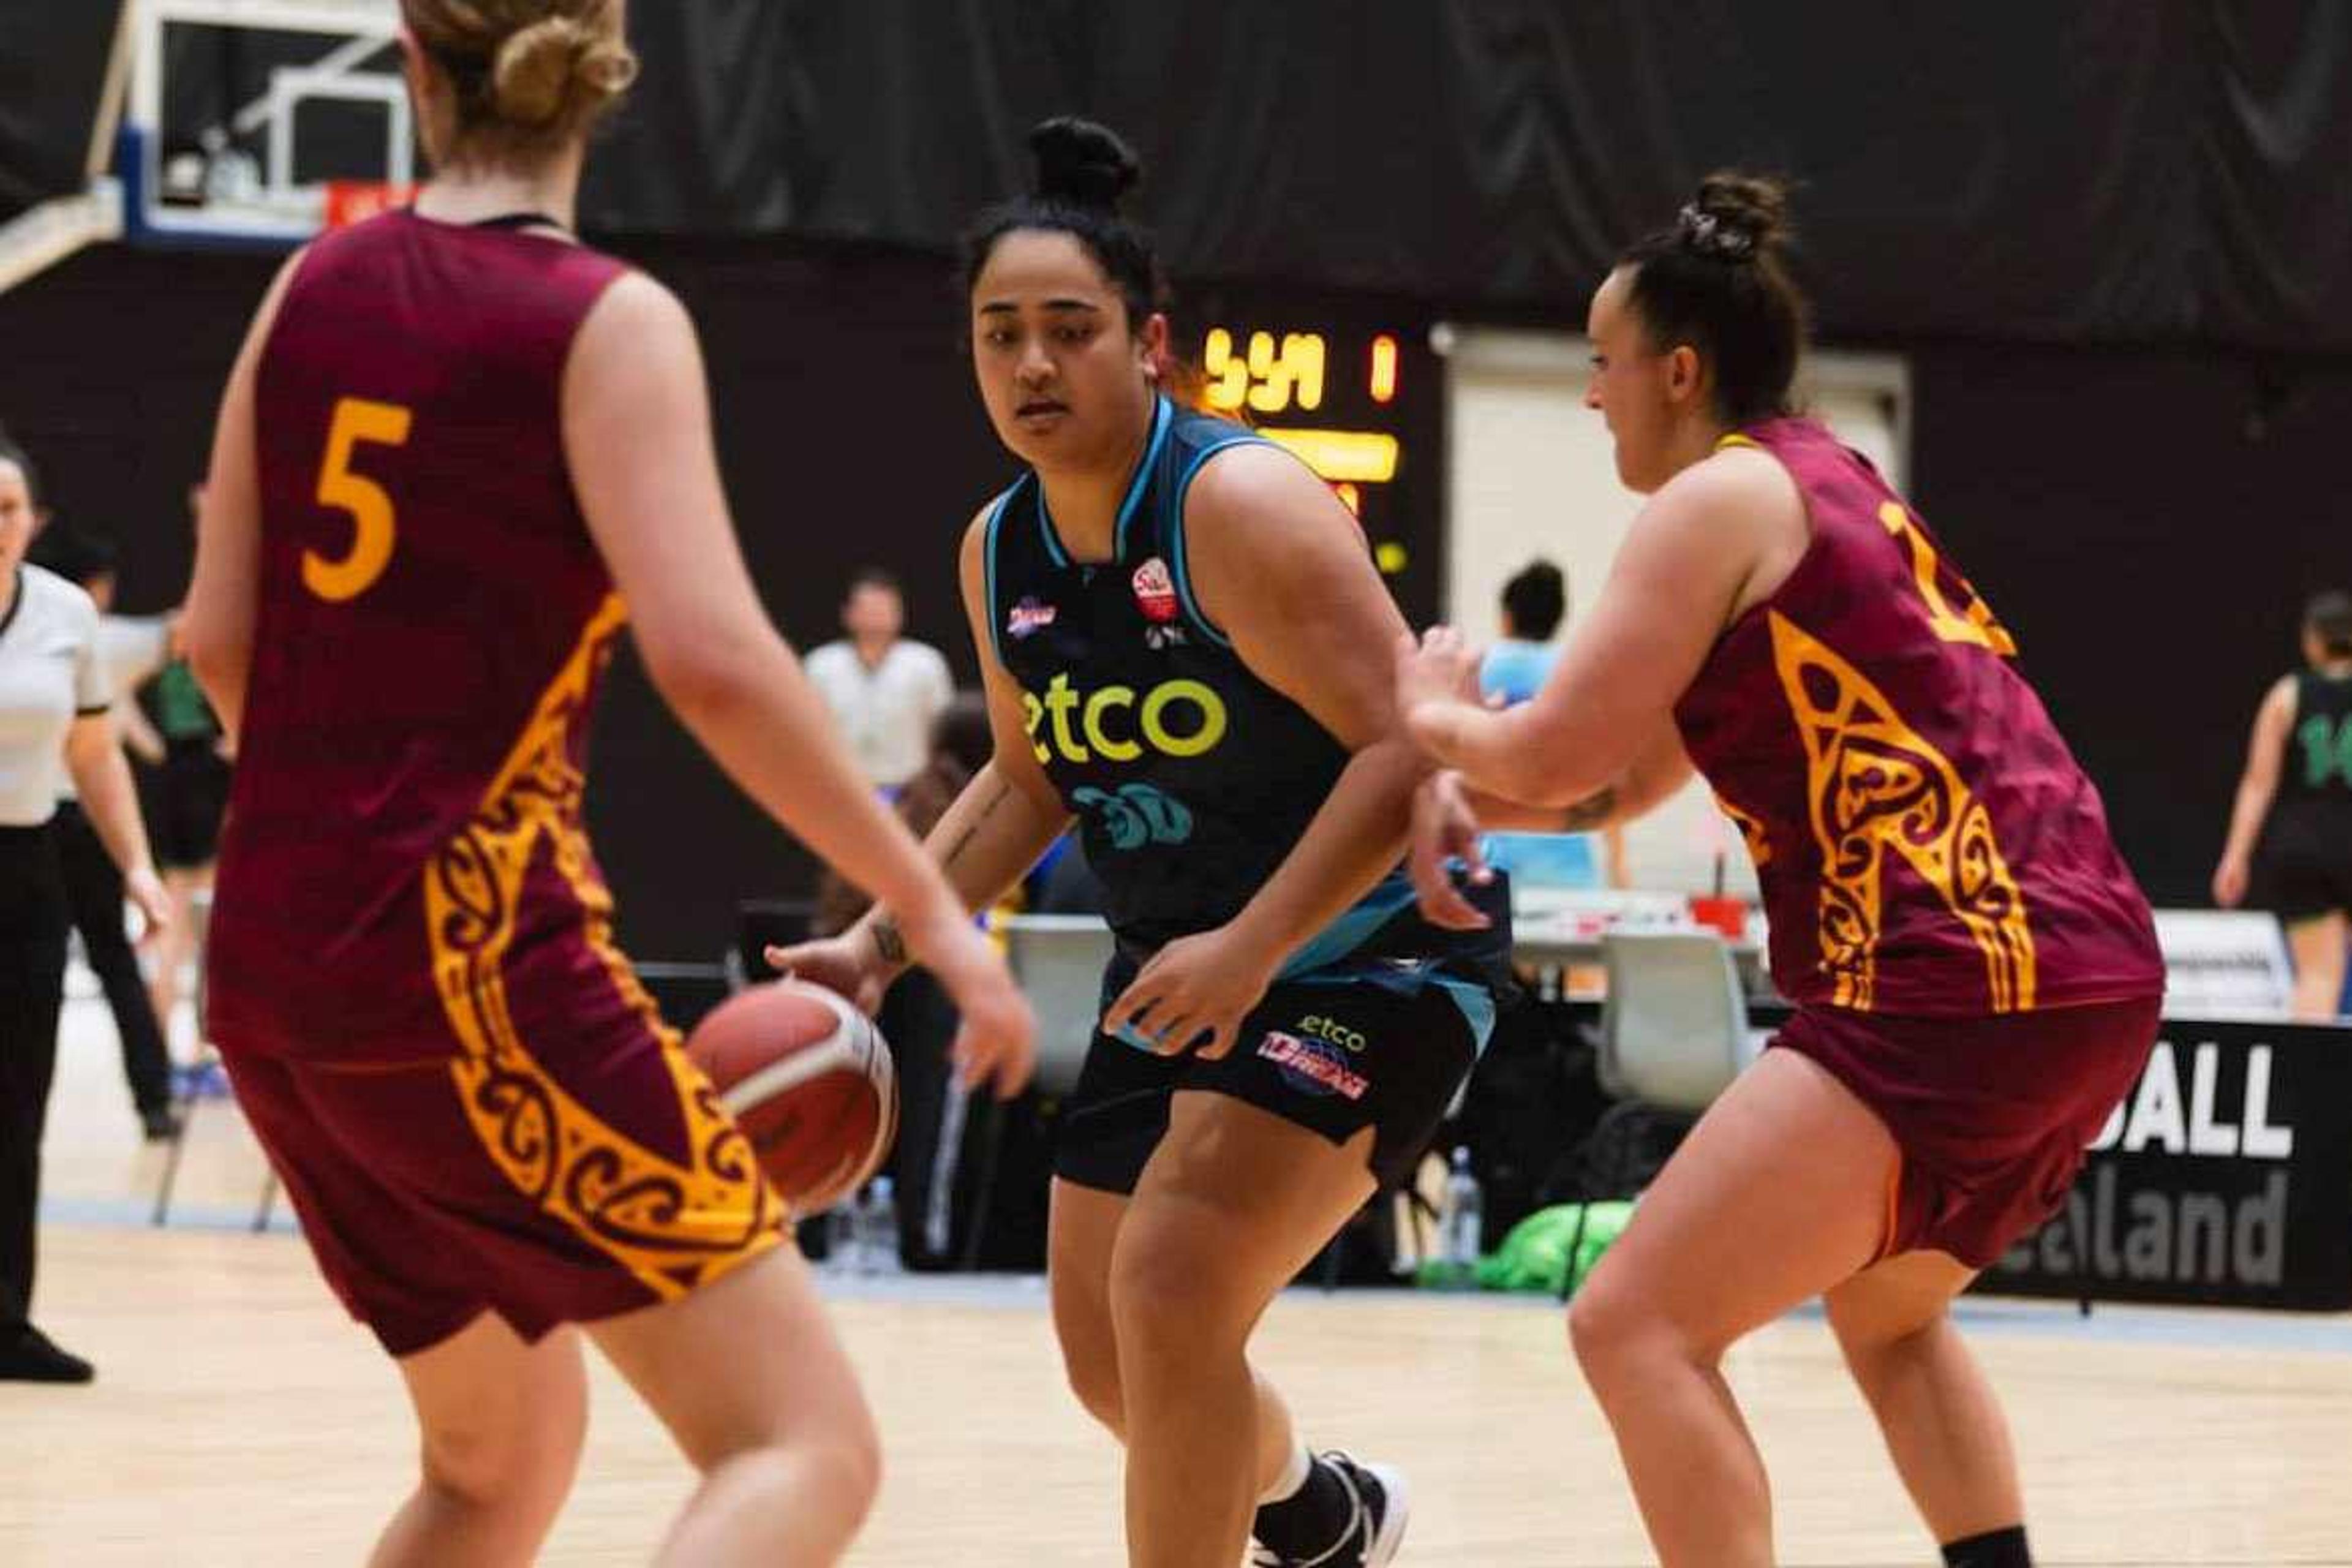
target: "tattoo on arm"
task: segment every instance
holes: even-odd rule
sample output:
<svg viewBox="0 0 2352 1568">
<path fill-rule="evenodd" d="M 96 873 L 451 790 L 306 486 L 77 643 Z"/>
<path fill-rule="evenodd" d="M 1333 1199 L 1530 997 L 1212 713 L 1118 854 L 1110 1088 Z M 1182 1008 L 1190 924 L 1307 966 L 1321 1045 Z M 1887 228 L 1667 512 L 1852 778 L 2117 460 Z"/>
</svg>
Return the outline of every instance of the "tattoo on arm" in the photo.
<svg viewBox="0 0 2352 1568">
<path fill-rule="evenodd" d="M 908 962 L 908 951 L 904 936 L 894 920 L 886 915 L 876 920 L 869 928 L 878 955 L 886 963 L 896 966 Z"/>
<path fill-rule="evenodd" d="M 1591 831 L 1603 826 L 1616 813 L 1617 791 L 1613 786 L 1607 786 L 1567 807 L 1559 831 L 1569 833 Z"/>
<path fill-rule="evenodd" d="M 954 841 L 949 845 L 941 858 L 942 869 L 951 868 L 978 836 L 987 822 L 1010 795 L 1012 786 L 1000 781 L 993 795 L 975 813 Z"/>
</svg>

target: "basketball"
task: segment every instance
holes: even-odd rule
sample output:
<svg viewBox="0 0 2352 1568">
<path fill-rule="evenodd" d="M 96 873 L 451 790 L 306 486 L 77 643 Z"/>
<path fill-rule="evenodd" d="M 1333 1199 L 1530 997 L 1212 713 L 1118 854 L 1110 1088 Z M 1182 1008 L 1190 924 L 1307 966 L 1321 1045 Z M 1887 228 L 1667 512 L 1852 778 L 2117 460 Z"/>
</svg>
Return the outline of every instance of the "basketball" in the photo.
<svg viewBox="0 0 2352 1568">
<path fill-rule="evenodd" d="M 874 1023 L 844 999 L 817 985 L 785 978 L 739 992 L 711 1012 L 690 1034 L 685 1048 L 719 1092 L 719 1100 L 751 1141 L 764 1173 L 796 1217 L 820 1213 L 859 1188 L 877 1168 L 892 1143 L 898 1123 L 898 1095 L 892 1054 Z"/>
</svg>

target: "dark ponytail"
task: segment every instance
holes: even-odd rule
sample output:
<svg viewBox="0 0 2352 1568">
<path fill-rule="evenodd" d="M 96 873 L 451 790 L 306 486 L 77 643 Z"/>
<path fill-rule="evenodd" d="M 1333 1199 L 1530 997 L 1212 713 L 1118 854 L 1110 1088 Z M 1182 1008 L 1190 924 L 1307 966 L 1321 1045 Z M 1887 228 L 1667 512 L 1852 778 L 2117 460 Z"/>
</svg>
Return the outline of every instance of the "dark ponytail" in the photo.
<svg viewBox="0 0 2352 1568">
<path fill-rule="evenodd" d="M 1647 237 L 1623 254 L 1620 265 L 1633 269 L 1629 298 L 1659 352 L 1688 343 L 1713 371 L 1715 412 L 1727 423 L 1739 426 L 1789 412 L 1789 398 L 1807 327 L 1808 307 L 1787 266 L 1790 228 L 1786 188 L 1777 180 L 1729 172 L 1708 174 L 1672 226 Z"/>
<path fill-rule="evenodd" d="M 1168 290 L 1150 234 L 1120 211 L 1125 197 L 1140 184 L 1143 171 L 1139 159 L 1114 132 L 1087 120 L 1061 116 L 1034 127 L 1027 141 L 1036 168 L 1033 192 L 986 209 L 965 234 L 961 244 L 960 279 L 968 296 L 1001 238 L 1014 231 L 1044 230 L 1068 233 L 1084 247 L 1120 294 L 1129 312 L 1130 331 L 1139 331 L 1149 316 L 1166 308 Z"/>
</svg>

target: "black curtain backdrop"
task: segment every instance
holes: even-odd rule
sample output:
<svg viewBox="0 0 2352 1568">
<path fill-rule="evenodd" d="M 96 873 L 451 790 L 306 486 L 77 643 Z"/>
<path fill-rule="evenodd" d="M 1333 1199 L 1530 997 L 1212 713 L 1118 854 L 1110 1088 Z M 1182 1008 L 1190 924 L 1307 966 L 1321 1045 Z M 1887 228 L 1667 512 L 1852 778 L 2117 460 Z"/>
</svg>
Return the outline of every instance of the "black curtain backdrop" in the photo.
<svg viewBox="0 0 2352 1568">
<path fill-rule="evenodd" d="M 1838 337 L 1948 334 L 2058 342 L 2216 343 L 2296 352 L 2352 351 L 2352 9 L 2338 0 L 2075 0 L 2067 5 L 1757 5 L 1733 0 L 1455 0 L 1370 7 L 1346 0 L 868 0 L 856 7 L 767 0 L 690 0 L 634 13 L 647 77 L 590 182 L 588 214 L 608 230 L 774 231 L 943 247 L 977 207 L 1025 184 L 1024 130 L 1048 113 L 1088 111 L 1129 134 L 1152 170 L 1142 205 L 1179 274 L 1282 279 L 1510 310 L 1580 300 L 1625 242 L 1667 218 L 1703 172 L 1736 163 L 1799 179 L 1806 266 L 1828 331 Z"/>
<path fill-rule="evenodd" d="M 2352 504 L 2340 490 L 2342 431 L 2352 426 L 2352 360 L 2003 345 L 1928 339 L 1886 343 L 1913 356 L 1915 499 L 2021 641 L 2023 666 L 2106 796 L 2125 853 L 2160 903 L 2202 903 L 2256 702 L 2293 658 L 2301 600 L 2318 585 L 2352 584 Z M 940 647 L 966 680 L 975 670 L 955 595 L 951 558 L 956 531 L 1012 468 L 984 424 L 958 340 L 960 303 L 937 257 L 881 248 L 638 238 L 628 248 L 687 299 L 706 340 L 722 461 L 749 558 L 772 614 L 803 647 L 833 635 L 840 587 L 851 568 L 871 561 L 907 583 L 913 633 Z M 0 338 L 10 349 L 0 420 L 37 455 L 60 515 L 110 533 L 123 545 L 125 608 L 163 608 L 182 593 L 191 552 L 182 491 L 203 465 L 219 384 L 276 261 L 232 255 L 162 255 L 110 247 L 93 249 L 0 299 Z M 665 713 L 625 656 L 599 723 L 590 810 L 599 852 L 621 900 L 623 939 L 642 958 L 709 958 L 727 943 L 736 899 L 800 889 L 810 875 L 804 856 L 739 798 Z"/>
<path fill-rule="evenodd" d="M 977 208 L 1026 184 L 1025 129 L 1052 112 L 1087 111 L 1127 132 L 1152 170 L 1142 204 L 1177 272 L 1398 294 L 1491 311 L 1579 302 L 1622 245 L 1666 218 L 1706 169 L 1741 163 L 1799 180 L 1805 268 L 1835 337 L 1958 335 L 2059 342 L 2200 343 L 2295 353 L 2352 351 L 2352 7 L 2340 0 L 2072 0 L 2068 5 L 1826 5 L 1815 0 L 1439 0 L 1368 6 L 1356 0 L 666 0 L 632 8 L 646 78 L 593 165 L 585 216 L 605 232 L 816 237 L 943 249 Z M 0 216 L 77 185 L 117 3 L 0 0 Z M 271 65 L 317 52 L 282 36 L 175 30 L 165 142 L 175 146 L 261 89 Z M 362 172 L 381 163 L 376 118 L 320 110 L 305 122 L 302 173 Z"/>
<path fill-rule="evenodd" d="M 0 0 L 0 223 L 47 199 L 83 191 L 98 110 L 123 0 Z"/>
</svg>

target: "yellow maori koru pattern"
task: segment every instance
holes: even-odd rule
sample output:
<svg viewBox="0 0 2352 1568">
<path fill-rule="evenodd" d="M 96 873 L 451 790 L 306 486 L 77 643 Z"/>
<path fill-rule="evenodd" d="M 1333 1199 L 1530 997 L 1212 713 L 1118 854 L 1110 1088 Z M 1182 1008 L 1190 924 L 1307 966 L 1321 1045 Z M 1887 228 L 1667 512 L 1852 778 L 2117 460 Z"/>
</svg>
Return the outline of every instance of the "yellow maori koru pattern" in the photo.
<svg viewBox="0 0 2352 1568">
<path fill-rule="evenodd" d="M 580 816 L 584 781 L 569 743 L 626 612 L 616 595 L 593 617 L 470 821 L 431 860 L 425 879 L 428 931 L 439 995 L 464 1048 L 449 1068 L 468 1117 L 485 1149 L 520 1192 L 629 1270 L 658 1298 L 675 1299 L 778 1240 L 779 1204 L 760 1176 L 750 1145 L 679 1048 L 610 937 L 611 898 L 591 869 Z M 532 1055 L 510 1016 L 503 970 L 527 874 L 541 846 L 587 912 L 587 939 L 625 1000 L 662 1036 L 662 1055 L 684 1117 L 687 1162 L 646 1147 L 574 1100 Z"/>
<path fill-rule="evenodd" d="M 1908 727 L 1875 686 L 1828 647 L 1776 611 L 1769 613 L 1775 667 L 1806 751 L 1811 821 L 1823 857 L 1820 916 L 1821 958 L 1834 979 L 1834 1005 L 1867 1010 L 1876 999 L 1876 945 L 1882 930 L 1883 858 L 1891 849 L 1938 894 L 1983 955 L 1993 1012 L 2030 1010 L 2035 996 L 2036 952 L 2021 891 L 1999 848 L 1989 814 L 1942 753 Z"/>
</svg>

